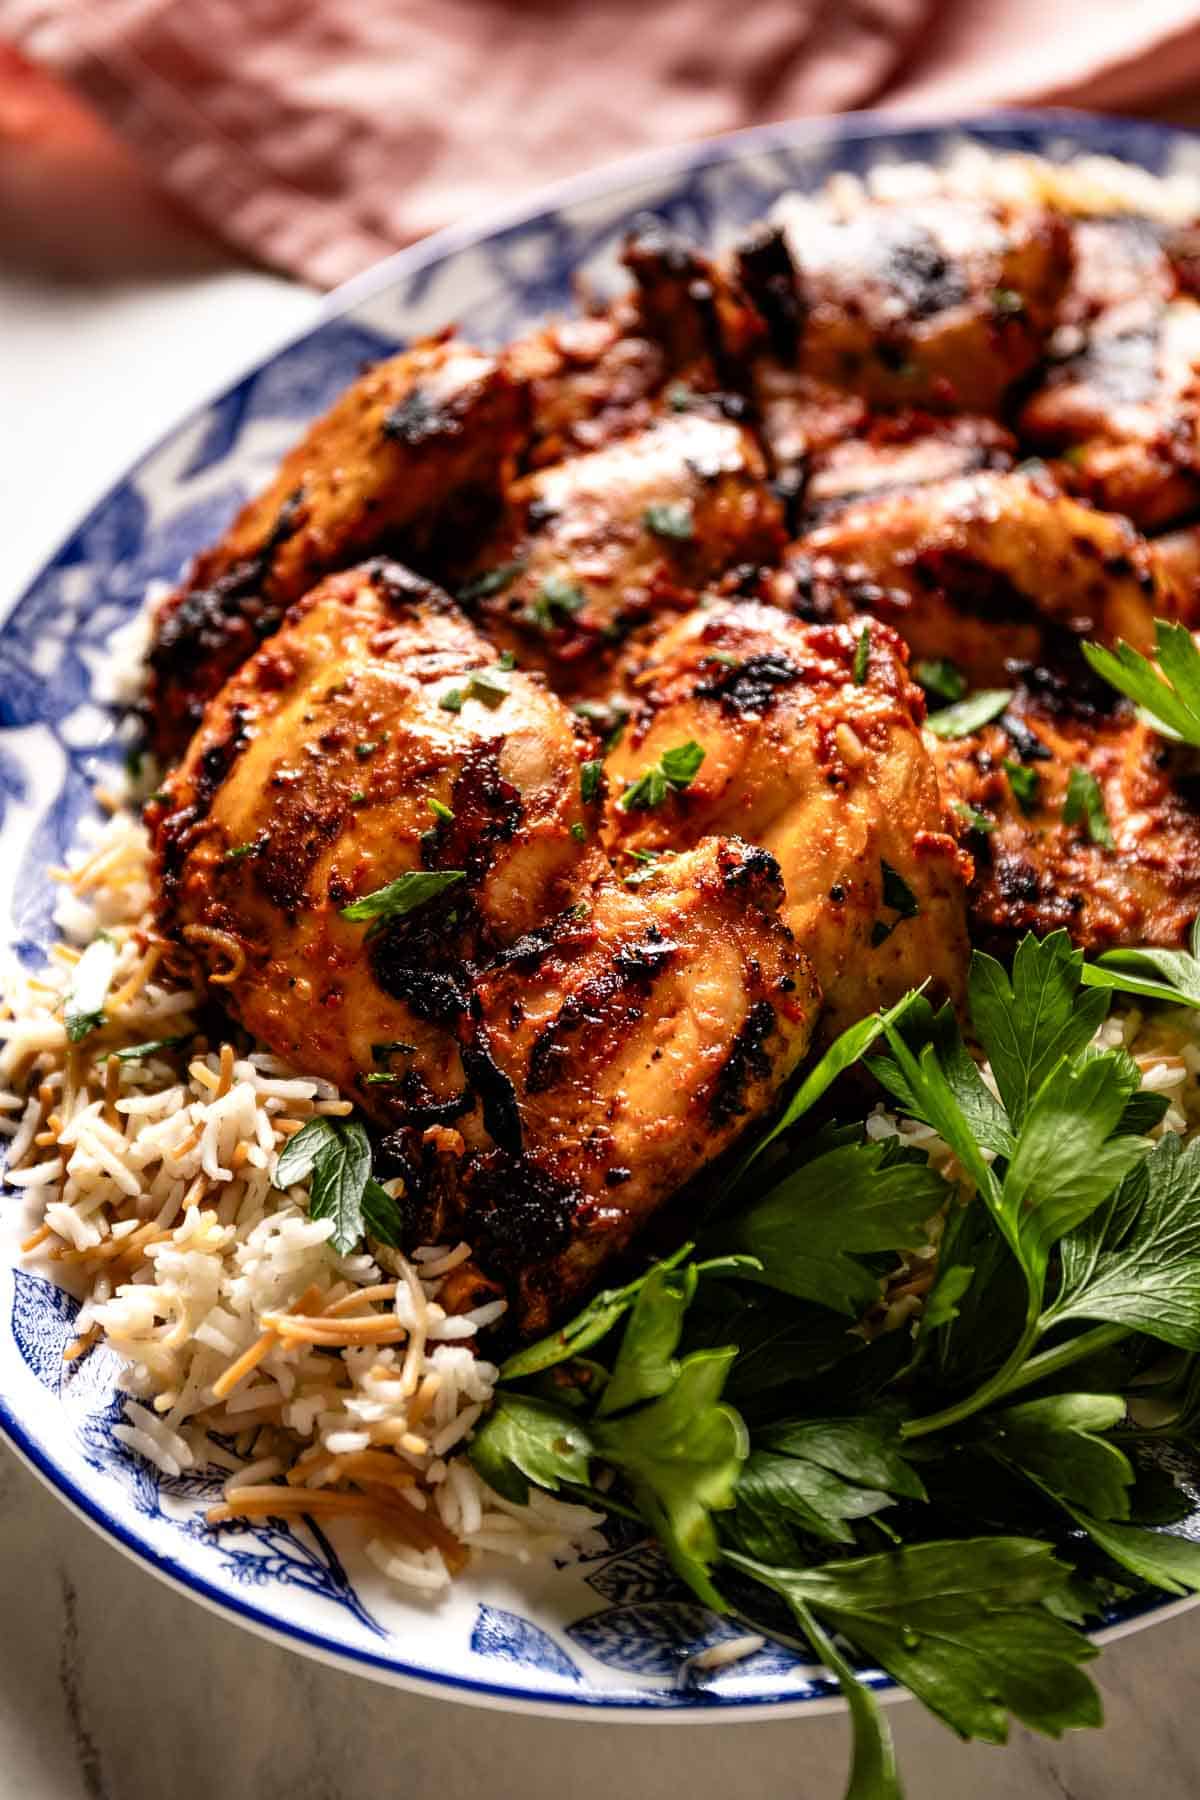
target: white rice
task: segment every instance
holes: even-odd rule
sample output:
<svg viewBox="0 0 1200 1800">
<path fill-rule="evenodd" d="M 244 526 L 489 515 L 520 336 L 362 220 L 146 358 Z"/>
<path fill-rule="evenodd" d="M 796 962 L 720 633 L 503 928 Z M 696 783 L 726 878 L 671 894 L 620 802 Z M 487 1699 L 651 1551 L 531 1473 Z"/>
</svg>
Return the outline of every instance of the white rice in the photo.
<svg viewBox="0 0 1200 1800">
<path fill-rule="evenodd" d="M 378 1517 L 369 1519 L 367 1554 L 388 1579 L 428 1593 L 447 1586 L 456 1557 L 411 1542 L 412 1520 L 437 1522 L 469 1555 L 560 1556 L 601 1522 L 602 1514 L 538 1497 L 516 1509 L 486 1488 L 464 1453 L 492 1398 L 499 1371 L 476 1350 L 477 1334 L 504 1316 L 503 1299 L 455 1315 L 438 1301 L 446 1278 L 471 1258 L 468 1244 L 422 1246 L 410 1262 L 393 1250 L 338 1256 L 329 1245 L 334 1223 L 310 1219 L 306 1184 L 280 1192 L 272 1182 L 289 1121 L 349 1110 L 331 1082 L 298 1074 L 267 1051 L 209 1047 L 198 1035 L 199 994 L 154 970 L 138 985 L 147 950 L 138 930 L 149 900 L 148 842 L 136 816 L 119 808 L 106 824 L 89 828 L 74 870 L 90 857 L 93 875 L 65 888 L 56 916 L 65 943 L 84 944 L 105 928 L 119 945 L 102 1050 L 89 1037 L 69 1054 L 60 1012 L 71 969 L 70 951 L 34 977 L 12 967 L 3 982 L 10 1015 L 0 1020 L 0 1119 L 7 1128 L 8 1180 L 46 1234 L 31 1253 L 82 1292 L 78 1343 L 100 1338 L 122 1359 L 125 1414 L 114 1435 L 169 1477 L 204 1466 L 226 1471 L 225 1500 L 236 1512 L 246 1489 L 298 1512 L 315 1492 L 383 1497 Z M 351 1309 L 394 1320 L 398 1343 L 322 1347 L 277 1332 L 263 1345 L 264 1319 L 289 1311 L 303 1295 L 306 1318 L 360 1291 L 395 1281 L 395 1298 Z M 116 1065 L 116 1090 L 104 1091 L 108 1052 L 117 1046 L 187 1033 L 196 1041 L 179 1052 Z M 229 1392 L 213 1392 L 221 1377 L 256 1344 L 264 1351 Z M 371 1478 L 356 1482 L 352 1459 L 367 1454 Z"/>
</svg>

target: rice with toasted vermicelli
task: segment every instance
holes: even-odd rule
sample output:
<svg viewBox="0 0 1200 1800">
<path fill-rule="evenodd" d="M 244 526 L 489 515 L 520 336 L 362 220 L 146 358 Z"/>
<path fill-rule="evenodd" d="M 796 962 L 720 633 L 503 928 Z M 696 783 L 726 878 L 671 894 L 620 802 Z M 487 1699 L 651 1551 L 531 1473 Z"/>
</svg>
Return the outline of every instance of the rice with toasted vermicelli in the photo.
<svg viewBox="0 0 1200 1800">
<path fill-rule="evenodd" d="M 101 1340 L 121 1357 L 127 1401 L 116 1438 L 170 1476 L 201 1466 L 227 1469 L 224 1502 L 209 1513 L 213 1521 L 256 1515 L 352 1516 L 363 1523 L 370 1560 L 392 1581 L 436 1591 L 476 1552 L 522 1557 L 562 1551 L 600 1523 L 601 1514 L 536 1493 L 520 1508 L 488 1490 L 463 1453 L 493 1394 L 498 1371 L 475 1347 L 476 1334 L 503 1315 L 503 1300 L 453 1315 L 438 1302 L 445 1279 L 471 1254 L 467 1244 L 423 1246 L 409 1260 L 388 1248 L 342 1256 L 330 1247 L 333 1220 L 309 1218 L 307 1186 L 274 1187 L 279 1149 L 308 1117 L 352 1111 L 331 1083 L 301 1074 L 249 1045 L 209 1044 L 200 1030 L 201 996 L 167 968 L 171 952 L 147 930 L 148 844 L 134 813 L 118 807 L 67 872 L 56 920 L 64 936 L 42 973 L 9 970 L 0 1033 L 0 1137 L 7 1139 L 8 1181 L 24 1198 L 35 1226 L 24 1247 L 83 1297 L 70 1358 Z M 62 1006 L 79 949 L 103 929 L 118 946 L 104 1026 L 76 1044 L 69 1043 Z M 163 1039 L 182 1043 L 122 1061 L 117 1050 Z"/>
</svg>

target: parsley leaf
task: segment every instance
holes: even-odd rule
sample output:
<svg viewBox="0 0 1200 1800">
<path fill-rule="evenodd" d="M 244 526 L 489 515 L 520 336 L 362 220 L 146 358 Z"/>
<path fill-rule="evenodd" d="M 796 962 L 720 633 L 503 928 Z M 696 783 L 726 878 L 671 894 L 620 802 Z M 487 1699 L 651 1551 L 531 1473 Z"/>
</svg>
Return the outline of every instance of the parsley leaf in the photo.
<svg viewBox="0 0 1200 1800">
<path fill-rule="evenodd" d="M 177 1049 L 190 1042 L 195 1033 L 187 1032 L 178 1035 L 149 1041 L 126 1047 L 115 1052 L 118 1060 L 122 1063 L 130 1063 L 142 1060 L 163 1051 Z"/>
<path fill-rule="evenodd" d="M 703 1601 L 720 1612 L 728 1609 L 707 1573 L 720 1550 L 711 1512 L 732 1507 L 739 1473 L 749 1451 L 746 1430 L 737 1412 L 720 1399 L 736 1347 L 694 1352 L 680 1363 L 676 1380 L 662 1396 L 618 1418 L 599 1420 L 592 1426 L 595 1450 L 626 1475 L 639 1510 L 655 1531 L 672 1565 Z"/>
<path fill-rule="evenodd" d="M 64 1022 L 69 1042 L 75 1045 L 106 1022 L 104 1007 L 115 971 L 117 952 L 115 941 L 107 933 L 101 932 L 90 943 L 73 969 L 64 1004 Z"/>
<path fill-rule="evenodd" d="M 924 1500 L 926 1491 L 914 1467 L 903 1457 L 892 1422 L 886 1414 L 872 1416 L 784 1421 L 763 1433 L 739 1477 L 736 1512 L 725 1530 L 747 1554 L 785 1561 L 795 1558 L 798 1547 L 790 1528 L 837 1543 L 855 1542 L 846 1522 L 873 1515 L 900 1498 Z"/>
<path fill-rule="evenodd" d="M 835 1675 L 851 1716 L 853 1731 L 852 1765 L 844 1800 L 903 1800 L 890 1725 L 873 1691 L 860 1681 L 803 1601 L 793 1597 L 790 1603 L 805 1633 L 822 1662 Z"/>
<path fill-rule="evenodd" d="M 855 1317 L 879 1296 L 880 1279 L 856 1259 L 861 1255 L 915 1246 L 925 1240 L 925 1223 L 947 1199 L 946 1184 L 923 1156 L 898 1153 L 885 1140 L 838 1146 L 795 1169 L 764 1196 L 718 1227 L 719 1247 L 750 1254 L 763 1266 L 748 1278 Z"/>
<path fill-rule="evenodd" d="M 1010 788 L 1022 813 L 1028 816 L 1036 808 L 1040 794 L 1040 776 L 1038 771 L 1010 758 L 1002 758 L 1002 766 L 1008 777 Z"/>
<path fill-rule="evenodd" d="M 1157 670 L 1150 660 L 1122 641 L 1113 650 L 1088 642 L 1082 646 L 1087 661 L 1097 674 L 1150 715 L 1151 722 L 1160 730 L 1195 746 L 1200 746 L 1200 654 L 1186 626 L 1155 619 Z"/>
<path fill-rule="evenodd" d="M 1067 1510 L 1098 1546 L 1117 1563 L 1151 1585 L 1177 1595 L 1200 1590 L 1200 1544 L 1165 1531 L 1157 1531 L 1136 1525 L 1097 1519 L 1068 1504 Z"/>
<path fill-rule="evenodd" d="M 915 679 L 926 693 L 953 705 L 962 700 L 967 691 L 967 683 L 961 672 L 953 662 L 942 659 L 917 661 L 912 669 Z"/>
<path fill-rule="evenodd" d="M 1081 1320 L 1114 1321 L 1185 1350 L 1200 1351 L 1200 1139 L 1185 1147 L 1177 1136 L 1168 1133 L 1127 1173 L 1112 1197 L 1060 1243 L 1061 1278 L 1057 1297 L 1042 1316 L 1046 1326 Z"/>
<path fill-rule="evenodd" d="M 452 886 L 465 879 L 465 871 L 439 871 L 411 870 L 384 886 L 340 909 L 340 916 L 352 922 L 383 920 L 404 916 L 435 899 Z"/>
<path fill-rule="evenodd" d="M 916 896 L 901 875 L 887 862 L 881 860 L 882 888 L 882 905 L 897 912 L 898 918 L 890 923 L 876 919 L 872 930 L 871 943 L 876 947 L 885 941 L 902 921 L 916 917 L 920 912 L 920 906 Z"/>
<path fill-rule="evenodd" d="M 649 810 L 661 805 L 670 791 L 682 792 L 690 786 L 704 760 L 706 752 L 694 739 L 664 752 L 659 761 L 644 772 L 627 786 L 618 803 L 623 810 Z"/>
<path fill-rule="evenodd" d="M 543 579 L 523 615 L 525 621 L 544 632 L 548 632 L 567 621 L 584 606 L 585 593 L 579 584 L 561 575 L 551 574 Z"/>
<path fill-rule="evenodd" d="M 1091 841 L 1111 851 L 1115 846 L 1101 790 L 1094 774 L 1077 764 L 1071 769 L 1062 814 L 1063 824 L 1072 825 L 1085 817 Z"/>
<path fill-rule="evenodd" d="M 676 504 L 654 504 L 647 506 L 643 514 L 643 522 L 647 531 L 661 538 L 677 541 L 691 541 L 696 534 L 691 504 L 686 502 Z"/>
<path fill-rule="evenodd" d="M 866 683 L 869 667 L 871 644 L 869 626 L 864 625 L 856 644 L 852 668 L 852 678 L 855 684 L 862 685 Z"/>
<path fill-rule="evenodd" d="M 951 800 L 951 807 L 958 817 L 962 819 L 968 830 L 990 834 L 996 830 L 996 821 L 988 815 L 973 808 L 968 804 L 960 800 Z"/>
<path fill-rule="evenodd" d="M 586 1429 L 577 1416 L 529 1396 L 500 1392 L 488 1416 L 475 1432 L 468 1447 L 469 1458 L 482 1479 L 499 1495 L 518 1505 L 528 1502 L 530 1483 L 556 1493 L 563 1483 L 587 1484 L 592 1446 Z"/>
<path fill-rule="evenodd" d="M 585 1351 L 603 1339 L 633 1306 L 652 1273 L 672 1271 L 687 1261 L 695 1245 L 687 1242 L 669 1257 L 660 1260 L 652 1271 L 647 1271 L 621 1288 L 602 1290 L 571 1320 L 542 1339 L 515 1352 L 501 1367 L 501 1379 L 506 1382 L 522 1379 L 540 1373 Z"/>
<path fill-rule="evenodd" d="M 1016 950 L 1010 978 L 996 960 L 978 951 L 972 957 L 969 976 L 969 1003 L 973 1027 L 984 1049 L 1003 1102 L 1014 1128 L 1021 1129 L 1031 1098 L 1056 1062 L 1079 1053 L 1090 1042 L 1107 1014 L 1108 1002 L 1104 995 L 1079 993 L 1083 972 L 1083 954 L 1073 948 L 1064 929 L 1040 940 L 1028 933 Z"/>
<path fill-rule="evenodd" d="M 594 759 L 582 763 L 580 770 L 580 797 L 584 805 L 591 805 L 600 796 L 603 773 L 603 761 Z"/>
<path fill-rule="evenodd" d="M 458 600 L 467 604 L 477 599 L 490 597 L 505 590 L 525 568 L 524 560 L 519 559 L 504 563 L 471 579 L 458 590 Z"/>
<path fill-rule="evenodd" d="M 1004 1743 L 1009 1712 L 1026 1724 L 1055 1736 L 1067 1728 L 1100 1723 L 1100 1697 L 1078 1665 L 1097 1655 L 1087 1639 L 1051 1615 L 1045 1604 L 1064 1590 L 1071 1573 L 1046 1544 L 1029 1539 L 997 1536 L 925 1543 L 882 1554 L 801 1569 L 770 1567 L 736 1553 L 727 1553 L 728 1562 L 783 1596 L 802 1618 L 808 1608 L 907 1687 L 962 1736 Z"/>
<path fill-rule="evenodd" d="M 645 1279 L 628 1318 L 610 1380 L 597 1407 L 597 1417 L 622 1412 L 635 1405 L 666 1393 L 679 1377 L 679 1365 L 675 1359 L 685 1313 L 696 1288 L 697 1276 L 694 1264 L 677 1271 L 655 1267 Z"/>
<path fill-rule="evenodd" d="M 1149 947 L 1122 949 L 1105 952 L 1096 962 L 1085 966 L 1081 974 L 1085 985 L 1133 993 L 1171 1003 L 1200 1008 L 1200 919 L 1199 915 L 1192 925 L 1188 951 Z"/>
<path fill-rule="evenodd" d="M 979 690 L 971 696 L 928 716 L 925 722 L 925 728 L 941 739 L 951 740 L 969 736 L 1003 712 L 1013 697 L 1013 690 Z"/>
<path fill-rule="evenodd" d="M 1126 1411 L 1123 1399 L 1100 1394 L 1057 1394 L 1015 1405 L 986 1415 L 987 1447 L 999 1460 L 1031 1474 L 1059 1497 L 1103 1519 L 1129 1518 L 1129 1491 L 1134 1479 L 1133 1467 L 1120 1449 L 1099 1434 L 1120 1424 Z"/>
</svg>

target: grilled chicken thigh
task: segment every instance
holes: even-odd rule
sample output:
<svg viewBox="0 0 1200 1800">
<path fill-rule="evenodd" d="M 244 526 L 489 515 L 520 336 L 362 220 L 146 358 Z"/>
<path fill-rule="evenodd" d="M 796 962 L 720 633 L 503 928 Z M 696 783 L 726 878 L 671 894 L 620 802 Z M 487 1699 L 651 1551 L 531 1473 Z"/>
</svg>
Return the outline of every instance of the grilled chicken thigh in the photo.
<svg viewBox="0 0 1200 1800">
<path fill-rule="evenodd" d="M 618 642 L 634 627 L 661 612 L 689 608 L 697 588 L 732 565 L 768 561 L 777 555 L 784 541 L 781 507 L 766 485 L 764 460 L 748 431 L 727 419 L 690 412 L 662 416 L 646 429 L 594 453 L 532 472 L 509 490 L 510 520 L 483 550 L 462 595 L 492 640 L 513 649 L 521 663 L 546 669 L 558 690 L 572 697 L 591 692 L 607 678 Z"/>
<path fill-rule="evenodd" d="M 150 699 L 151 744 L 163 757 L 179 754 L 194 731 L 205 703 L 280 621 L 285 610 L 323 575 L 351 563 L 380 544 L 427 545 L 438 526 L 448 526 L 456 507 L 470 509 L 481 494 L 494 495 L 519 438 L 528 398 L 497 359 L 450 339 L 419 346 L 370 368 L 311 428 L 284 460 L 271 483 L 244 507 L 219 543 L 199 556 L 185 581 L 158 611 L 150 660 L 153 682 Z"/>
<path fill-rule="evenodd" d="M 639 708 L 606 765 L 610 786 L 603 830 L 614 852 L 643 857 L 694 843 L 712 832 L 731 832 L 770 851 L 781 867 L 786 894 L 783 916 L 814 965 L 825 995 L 824 1030 L 828 1035 L 931 977 L 941 992 L 961 997 L 967 962 L 963 892 L 966 863 L 958 849 L 919 730 L 924 700 L 907 678 L 903 648 L 889 628 L 863 619 L 852 625 L 807 626 L 768 606 L 724 601 L 694 612 L 654 640 L 632 682 Z M 670 787 L 650 806 L 632 785 L 671 751 L 691 742 L 703 748 L 703 761 L 685 790 Z"/>
<path fill-rule="evenodd" d="M 976 869 L 970 904 L 976 935 L 1004 946 L 1029 929 L 1040 935 L 1064 926 L 1078 945 L 1095 953 L 1121 944 L 1183 945 L 1200 897 L 1200 757 L 1187 747 L 1169 745 L 1121 701 L 1098 712 L 1053 679 L 1030 677 L 1020 683 L 1004 717 L 970 737 L 935 744 L 933 753 L 948 791 L 981 827 L 969 836 Z M 1102 813 L 1093 817 L 1086 804 L 1066 805 L 1073 770 L 1093 779 Z"/>
<path fill-rule="evenodd" d="M 779 590 L 804 616 L 829 617 L 864 609 L 896 627 L 917 657 L 951 659 L 974 685 L 1002 685 L 1009 660 L 1038 661 L 1052 648 L 1082 637 L 1127 641 L 1143 651 L 1152 646 L 1157 574 L 1147 544 L 1126 520 L 1102 514 L 1060 493 L 1048 476 L 1015 471 L 983 474 L 853 503 L 796 542 L 786 564 L 791 578 Z"/>
<path fill-rule="evenodd" d="M 820 995 L 810 966 L 775 915 L 783 892 L 772 859 L 743 845 L 714 841 L 677 860 L 644 895 L 620 884 L 595 845 L 596 803 L 584 804 L 579 770 L 590 748 L 567 711 L 534 676 L 500 668 L 497 655 L 447 600 L 394 564 L 377 564 L 331 578 L 295 607 L 282 628 L 209 705 L 204 727 L 149 814 L 159 860 L 162 926 L 190 949 L 229 1009 L 275 1052 L 339 1085 L 404 1141 L 412 1206 L 424 1205 L 422 1164 L 430 1156 L 468 1231 L 475 1207 L 483 1214 L 477 1247 L 515 1278 L 503 1246 L 521 1242 L 520 1278 L 532 1324 L 630 1236 L 638 1224 L 764 1110 L 808 1044 Z"/>
</svg>

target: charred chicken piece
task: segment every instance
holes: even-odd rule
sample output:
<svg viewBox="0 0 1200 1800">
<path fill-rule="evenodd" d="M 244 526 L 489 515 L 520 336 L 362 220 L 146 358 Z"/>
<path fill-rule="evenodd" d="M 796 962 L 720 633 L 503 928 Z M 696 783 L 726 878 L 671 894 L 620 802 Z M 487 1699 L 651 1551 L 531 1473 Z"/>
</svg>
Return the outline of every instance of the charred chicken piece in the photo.
<svg viewBox="0 0 1200 1800">
<path fill-rule="evenodd" d="M 592 693 L 606 678 L 621 640 L 629 631 L 660 613 L 690 608 L 697 588 L 734 565 L 772 560 L 784 541 L 781 509 L 767 487 L 762 456 L 747 430 L 725 419 L 685 413 L 661 416 L 651 427 L 594 453 L 536 471 L 509 489 L 510 520 L 483 551 L 460 593 L 492 640 L 512 650 L 522 664 L 545 669 L 557 689 L 571 698 Z"/>
<path fill-rule="evenodd" d="M 1152 295 L 1127 301 L 1102 313 L 1087 330 L 1081 349 L 1056 365 L 1022 409 L 1018 429 L 1033 446 L 1059 456 L 1058 470 L 1065 485 L 1102 507 L 1126 514 L 1145 530 L 1161 529 L 1200 505 L 1200 303 L 1185 296 L 1165 302 Z"/>
<path fill-rule="evenodd" d="M 809 524 L 823 522 L 850 504 L 894 492 L 925 488 L 984 471 L 1006 471 L 1013 466 L 1016 444 L 1010 432 L 989 418 L 966 414 L 944 418 L 916 412 L 874 416 L 862 437 L 844 439 L 813 456 L 803 501 Z"/>
<path fill-rule="evenodd" d="M 968 960 L 963 892 L 970 861 L 961 857 L 920 732 L 924 699 L 907 678 L 904 648 L 890 629 L 863 618 L 847 625 L 809 626 L 761 604 L 720 602 L 662 630 L 633 681 L 641 706 L 605 765 L 610 787 L 605 813 L 604 838 L 614 853 L 651 858 L 714 833 L 732 832 L 769 850 L 781 867 L 786 894 L 782 915 L 813 964 L 825 996 L 824 1031 L 831 1034 L 932 976 L 939 990 L 960 999 Z M 668 754 L 694 742 L 704 758 L 686 787 L 663 781 L 657 791 L 643 779 Z"/>
<path fill-rule="evenodd" d="M 279 1054 L 337 1083 L 380 1117 L 427 1104 L 430 1125 L 462 1099 L 464 1085 L 454 1030 L 466 1001 L 462 963 L 521 936 L 567 904 L 584 850 L 571 830 L 586 826 L 577 769 L 588 751 L 562 706 L 528 675 L 499 670 L 496 653 L 446 600 L 394 564 L 332 576 L 294 609 L 281 631 L 249 661 L 210 704 L 201 730 L 149 816 L 159 863 L 163 922 L 221 988 L 233 1013 Z M 345 906 L 401 879 L 411 891 L 374 931 L 343 916 Z M 409 1047 L 377 1054 L 371 1047 L 390 1043 Z"/>
<path fill-rule="evenodd" d="M 374 366 L 346 391 L 285 458 L 271 483 L 244 507 L 219 543 L 199 557 L 186 580 L 158 611 L 151 654 L 150 722 L 152 747 L 168 760 L 184 748 L 208 699 L 279 624 L 287 607 L 327 574 L 382 546 L 428 547 L 431 537 L 479 508 L 480 496 L 496 496 L 523 426 L 528 399 L 498 359 L 450 339 L 420 346 Z"/>
<path fill-rule="evenodd" d="M 538 1329 L 647 1218 L 770 1105 L 807 1046 L 820 996 L 811 968 L 776 915 L 783 889 L 771 858 L 740 843 L 709 842 L 677 860 L 640 893 L 619 882 L 595 842 L 598 800 L 583 801 L 581 763 L 591 746 L 539 679 L 507 668 L 447 599 L 392 563 L 332 576 L 293 609 L 282 627 L 212 701 L 187 757 L 149 813 L 158 860 L 161 925 L 190 952 L 229 1011 L 276 1053 L 341 1085 L 386 1131 L 414 1221 L 458 1220 L 486 1268 L 516 1288 L 522 1323 Z"/>
<path fill-rule="evenodd" d="M 977 870 L 969 899 L 975 937 L 1005 951 L 1028 929 L 1041 935 L 1064 926 L 1079 947 L 1096 953 L 1115 946 L 1183 944 L 1196 909 L 1200 880 L 1200 760 L 1194 750 L 1167 743 L 1111 694 L 1098 695 L 1095 708 L 1078 686 L 1070 689 L 1044 671 L 1030 671 L 1003 717 L 969 738 L 937 743 L 933 751 L 946 791 L 978 826 L 969 836 Z M 1090 813 L 1080 784 L 1094 785 L 1100 813 Z M 1066 806 L 1074 770 L 1079 799 Z"/>
<path fill-rule="evenodd" d="M 1003 685 L 1009 660 L 1034 662 L 1084 636 L 1112 642 L 1121 637 L 1143 651 L 1152 647 L 1154 611 L 1166 603 L 1147 544 L 1126 520 L 1097 512 L 1060 492 L 1047 474 L 1017 471 L 978 475 L 854 503 L 797 541 L 778 593 L 804 615 L 825 618 L 866 610 L 895 627 L 918 658 L 949 658 L 973 685 Z"/>
<path fill-rule="evenodd" d="M 902 205 L 872 200 L 832 217 L 828 205 L 802 200 L 786 203 L 778 213 L 797 274 L 803 320 L 793 365 L 806 376 L 858 394 L 873 407 L 919 407 L 936 411 L 994 412 L 1012 385 L 1035 366 L 1071 272 L 1071 241 L 1067 223 L 1048 211 L 934 196 Z"/>
<path fill-rule="evenodd" d="M 498 1090 L 512 1092 L 513 1139 L 473 1160 L 461 1183 L 461 1232 L 515 1285 L 523 1328 L 542 1331 L 667 1200 L 733 1143 L 749 1119 L 764 1116 L 809 1044 L 821 996 L 812 969 L 777 917 L 783 889 L 773 858 L 736 840 L 710 839 L 664 861 L 636 891 L 613 879 L 607 867 L 573 913 L 513 946 L 477 978 L 474 993 L 478 1053 L 492 1070 Z"/>
</svg>

